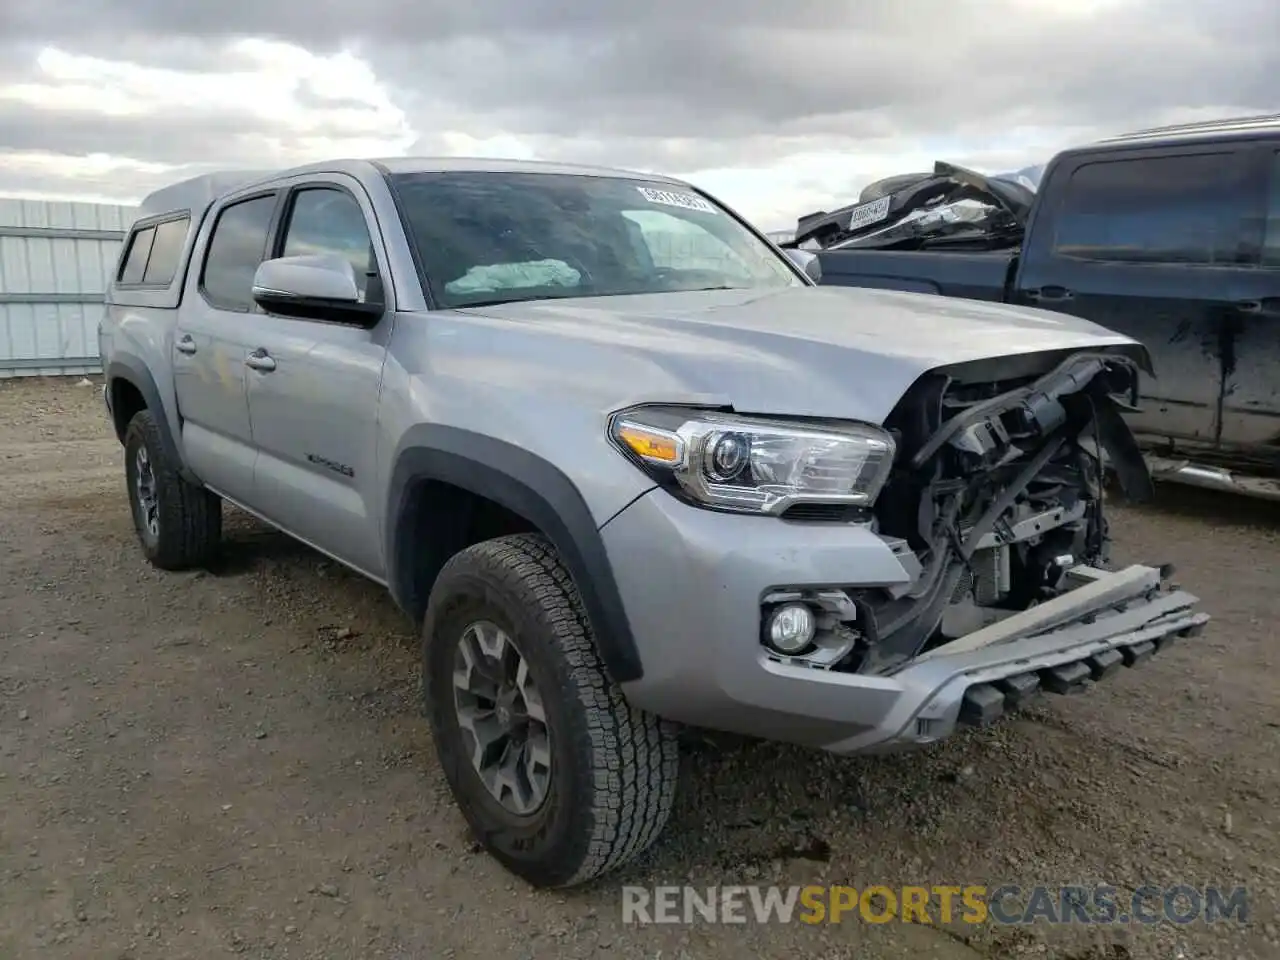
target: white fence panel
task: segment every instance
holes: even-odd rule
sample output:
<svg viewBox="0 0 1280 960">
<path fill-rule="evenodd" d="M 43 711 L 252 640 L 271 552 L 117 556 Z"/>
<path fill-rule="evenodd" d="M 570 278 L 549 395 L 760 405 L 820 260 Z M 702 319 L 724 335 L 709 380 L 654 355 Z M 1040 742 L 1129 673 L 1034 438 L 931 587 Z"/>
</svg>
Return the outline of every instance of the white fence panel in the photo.
<svg viewBox="0 0 1280 960">
<path fill-rule="evenodd" d="M 134 207 L 80 203 L 27 201 L 0 198 L 0 377 L 89 373 L 100 371 L 96 332 L 103 296 L 123 238 L 136 213 Z"/>
</svg>

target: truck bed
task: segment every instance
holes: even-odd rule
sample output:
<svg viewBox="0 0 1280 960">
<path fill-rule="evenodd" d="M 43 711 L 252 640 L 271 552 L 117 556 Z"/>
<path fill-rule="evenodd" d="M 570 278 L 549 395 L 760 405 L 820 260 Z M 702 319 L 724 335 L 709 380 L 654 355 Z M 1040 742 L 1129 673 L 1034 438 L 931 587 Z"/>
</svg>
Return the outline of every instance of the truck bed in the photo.
<svg viewBox="0 0 1280 960">
<path fill-rule="evenodd" d="M 896 290 L 1000 302 L 1005 301 L 1017 258 L 1017 250 L 962 252 L 871 250 L 837 250 L 816 251 L 821 267 L 823 284 Z"/>
</svg>

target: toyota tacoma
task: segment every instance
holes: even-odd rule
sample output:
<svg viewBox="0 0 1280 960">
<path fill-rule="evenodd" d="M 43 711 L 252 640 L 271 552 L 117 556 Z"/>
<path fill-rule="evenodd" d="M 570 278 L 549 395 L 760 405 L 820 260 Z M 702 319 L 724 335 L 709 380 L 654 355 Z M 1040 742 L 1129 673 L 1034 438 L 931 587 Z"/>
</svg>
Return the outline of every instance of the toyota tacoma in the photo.
<svg viewBox="0 0 1280 960">
<path fill-rule="evenodd" d="M 1077 692 L 1199 630 L 1208 618 L 1160 565 L 1109 566 L 1103 455 L 1133 498 L 1150 494 L 1150 478 L 1120 413 L 1149 357 L 1136 341 L 1069 315 L 900 293 L 818 287 L 807 274 L 804 252 L 787 255 L 716 198 L 679 180 L 646 174 L 525 162 L 395 159 L 210 175 L 168 186 L 147 198 L 123 248 L 99 330 L 108 412 L 124 449 L 128 499 L 143 552 L 162 570 L 210 563 L 218 551 L 223 503 L 233 504 L 384 586 L 421 631 L 424 705 L 440 762 L 461 810 L 482 844 L 511 871 L 538 886 L 571 886 L 619 866 L 654 843 L 672 810 L 682 725 L 768 738 L 849 755 L 933 744 L 965 724 L 987 725 L 1039 693 Z"/>
</svg>

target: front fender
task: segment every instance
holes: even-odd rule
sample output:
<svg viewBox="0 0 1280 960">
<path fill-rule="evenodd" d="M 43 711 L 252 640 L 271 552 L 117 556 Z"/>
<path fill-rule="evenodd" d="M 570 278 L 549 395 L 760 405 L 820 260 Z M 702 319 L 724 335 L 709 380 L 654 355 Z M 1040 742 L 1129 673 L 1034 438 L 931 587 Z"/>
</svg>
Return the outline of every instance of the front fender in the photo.
<svg viewBox="0 0 1280 960">
<path fill-rule="evenodd" d="M 573 482 L 551 462 L 521 447 L 464 429 L 437 425 L 421 425 L 410 428 L 398 445 L 389 483 L 384 539 L 388 585 L 397 604 L 418 621 L 425 612 L 428 592 L 415 578 L 415 552 L 421 548 L 418 539 L 424 506 L 414 494 L 418 484 L 433 481 L 447 483 L 497 503 L 533 524 L 551 541 L 574 581 L 591 622 L 598 651 L 611 676 L 619 683 L 639 679 L 644 671 L 599 529 L 583 496 Z"/>
</svg>

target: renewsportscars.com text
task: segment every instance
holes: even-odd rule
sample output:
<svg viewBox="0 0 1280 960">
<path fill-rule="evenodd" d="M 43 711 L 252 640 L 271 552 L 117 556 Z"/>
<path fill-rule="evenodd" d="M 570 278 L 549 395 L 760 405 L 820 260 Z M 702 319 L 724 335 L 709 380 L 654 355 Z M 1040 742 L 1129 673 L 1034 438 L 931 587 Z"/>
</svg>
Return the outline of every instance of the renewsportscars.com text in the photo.
<svg viewBox="0 0 1280 960">
<path fill-rule="evenodd" d="M 753 885 L 698 887 L 686 886 L 622 887 L 622 920 L 627 924 L 758 923 L 836 923 L 853 921 L 871 923 L 948 923 L 1017 925 L 1034 923 L 1065 924 L 1139 924 L 1248 921 L 1248 893 L 1243 887 L 1143 886 L 1127 892 L 1112 886 L 1021 886 L 1009 884 L 991 887 L 985 885 L 883 886 L 769 886 Z"/>
</svg>

